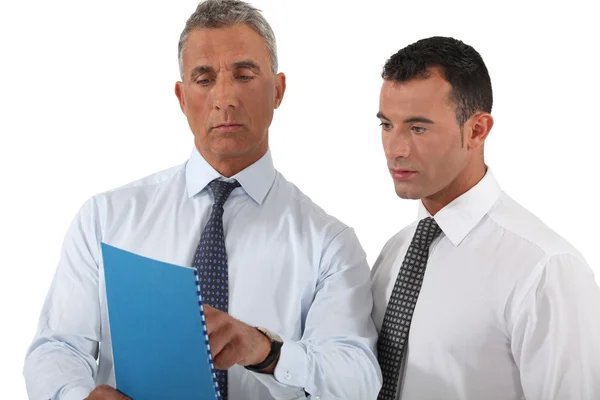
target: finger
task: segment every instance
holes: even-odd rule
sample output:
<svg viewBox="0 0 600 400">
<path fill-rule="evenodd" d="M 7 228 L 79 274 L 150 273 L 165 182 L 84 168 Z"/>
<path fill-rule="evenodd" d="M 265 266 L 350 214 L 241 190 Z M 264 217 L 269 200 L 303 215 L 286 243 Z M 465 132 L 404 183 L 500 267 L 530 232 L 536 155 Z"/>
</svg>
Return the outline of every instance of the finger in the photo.
<svg viewBox="0 0 600 400">
<path fill-rule="evenodd" d="M 205 303 L 203 303 L 203 307 L 205 315 L 206 314 L 211 314 L 218 310 L 212 307 Z"/>
<path fill-rule="evenodd" d="M 217 309 L 205 305 L 205 317 L 207 333 L 210 335 L 214 332 L 220 330 L 223 324 L 230 318 L 229 315 Z"/>
<path fill-rule="evenodd" d="M 230 368 L 236 364 L 237 358 L 237 353 L 234 345 L 230 341 L 214 359 L 214 364 L 216 369 L 222 370 L 226 370 Z"/>
<path fill-rule="evenodd" d="M 130 398 L 118 391 L 114 388 L 108 385 L 102 385 L 95 388 L 89 395 L 88 400 L 131 400 Z"/>
<path fill-rule="evenodd" d="M 132 400 L 132 399 L 123 393 L 119 391 L 118 390 L 114 399 L 115 400 Z"/>
<path fill-rule="evenodd" d="M 211 348 L 211 352 L 214 358 L 216 358 L 226 346 L 232 342 L 235 336 L 235 330 L 231 328 L 231 324 L 224 324 L 219 330 L 215 331 L 211 334 L 209 334 L 209 341 Z"/>
<path fill-rule="evenodd" d="M 114 394 L 115 390 L 115 389 L 107 385 L 100 385 L 95 388 L 90 394 L 88 398 L 88 399 L 92 400 L 108 398 Z"/>
</svg>

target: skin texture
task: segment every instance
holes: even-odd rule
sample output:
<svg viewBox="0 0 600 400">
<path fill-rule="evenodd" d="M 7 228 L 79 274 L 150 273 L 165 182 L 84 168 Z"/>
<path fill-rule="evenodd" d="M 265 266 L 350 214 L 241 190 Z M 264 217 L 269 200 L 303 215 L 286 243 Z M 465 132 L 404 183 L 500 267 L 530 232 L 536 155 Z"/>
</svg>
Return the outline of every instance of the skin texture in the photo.
<svg viewBox="0 0 600 400">
<path fill-rule="evenodd" d="M 193 134 L 196 147 L 203 157 L 222 175 L 229 177 L 257 161 L 265 154 L 268 148 L 268 130 L 272 121 L 274 110 L 280 106 L 285 90 L 285 76 L 282 72 L 274 76 L 271 71 L 271 61 L 263 39 L 253 30 L 245 25 L 228 28 L 195 30 L 190 34 L 182 56 L 184 80 L 176 83 L 175 92 Z"/>
<path fill-rule="evenodd" d="M 228 314 L 206 305 L 204 307 L 207 323 L 208 333 L 216 369 L 226 370 L 236 364 L 243 366 L 258 364 L 265 360 L 269 353 L 271 345 L 269 339 L 254 327 L 248 325 L 232 317 Z M 276 360 L 271 366 L 261 372 L 272 373 L 276 364 Z"/>
<path fill-rule="evenodd" d="M 430 214 L 434 215 L 445 206 L 477 184 L 484 177 L 486 170 L 483 153 L 483 145 L 493 125 L 493 117 L 487 112 L 478 112 L 468 119 L 462 127 L 457 123 L 455 106 L 450 99 L 451 87 L 438 68 L 430 67 L 428 78 L 417 78 L 401 83 L 389 80 L 384 80 L 380 94 L 380 109 L 377 115 L 381 122 L 382 130 L 382 141 L 387 164 L 393 179 L 396 193 L 400 197 L 406 199 L 421 199 Z"/>
</svg>

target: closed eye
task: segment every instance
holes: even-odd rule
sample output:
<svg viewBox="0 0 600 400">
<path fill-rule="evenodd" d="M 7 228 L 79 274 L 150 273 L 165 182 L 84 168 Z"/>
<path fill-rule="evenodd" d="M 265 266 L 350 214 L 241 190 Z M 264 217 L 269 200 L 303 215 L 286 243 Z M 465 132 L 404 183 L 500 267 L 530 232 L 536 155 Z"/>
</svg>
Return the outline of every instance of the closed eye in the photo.
<svg viewBox="0 0 600 400">
<path fill-rule="evenodd" d="M 209 79 L 200 79 L 196 81 L 196 83 L 202 86 L 208 86 L 211 82 L 211 80 Z"/>
</svg>

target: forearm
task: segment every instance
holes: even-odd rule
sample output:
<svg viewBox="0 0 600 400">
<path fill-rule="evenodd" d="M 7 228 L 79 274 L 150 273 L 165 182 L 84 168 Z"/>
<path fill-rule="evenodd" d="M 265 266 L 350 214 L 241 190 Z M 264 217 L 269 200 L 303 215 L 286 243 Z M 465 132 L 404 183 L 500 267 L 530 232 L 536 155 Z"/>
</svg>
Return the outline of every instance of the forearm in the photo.
<svg viewBox="0 0 600 400">
<path fill-rule="evenodd" d="M 40 316 L 36 337 L 27 352 L 24 368 L 24 374 L 29 398 L 34 400 L 61 399 L 59 400 L 83 399 L 94 388 L 97 369 L 96 359 L 100 340 L 100 315 L 98 261 L 99 226 L 96 222 L 96 207 L 94 201 L 88 201 L 73 220 L 65 237 L 60 259 Z"/>
<path fill-rule="evenodd" d="M 325 399 L 375 399 L 381 385 L 381 378 L 380 373 L 376 366 L 377 362 L 371 351 L 366 344 L 352 340 L 341 340 L 320 345 L 311 344 L 311 340 L 295 342 L 286 339 L 273 375 L 257 374 L 258 379 L 267 386 L 276 399 L 282 385 L 299 388 L 304 390 L 315 398 L 319 397 Z"/>
<path fill-rule="evenodd" d="M 95 360 L 92 356 L 81 353 L 68 344 L 45 338 L 38 338 L 33 343 L 26 358 L 24 366 L 24 374 L 28 395 L 31 400 L 82 400 L 95 388 L 95 377 L 97 369 Z"/>
<path fill-rule="evenodd" d="M 351 229 L 345 229 L 331 241 L 329 245 L 324 247 L 315 294 L 303 324 L 303 332 L 292 340 L 281 335 L 284 343 L 273 375 L 257 374 L 259 379 L 268 387 L 274 398 L 290 399 L 284 395 L 277 396 L 285 387 L 296 388 L 296 392 L 306 391 L 314 398 L 329 399 L 360 400 L 375 399 L 382 384 L 381 372 L 375 354 L 377 335 L 371 316 L 373 302 L 368 267 L 364 253 L 356 237 Z"/>
</svg>

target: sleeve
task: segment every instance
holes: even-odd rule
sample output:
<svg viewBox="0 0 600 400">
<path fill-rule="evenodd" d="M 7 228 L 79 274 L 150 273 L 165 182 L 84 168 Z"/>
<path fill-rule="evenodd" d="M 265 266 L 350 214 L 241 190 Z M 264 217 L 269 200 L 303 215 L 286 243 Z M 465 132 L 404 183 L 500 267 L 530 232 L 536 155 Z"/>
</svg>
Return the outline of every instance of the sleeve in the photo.
<svg viewBox="0 0 600 400">
<path fill-rule="evenodd" d="M 520 370 L 520 377 L 526 400 L 576 399 L 587 400 L 600 399 L 600 289 L 595 281 L 591 270 L 585 262 L 572 255 L 564 254 L 551 257 L 539 268 L 531 283 L 515 316 L 511 331 L 512 341 L 511 345 L 514 358 Z"/>
<path fill-rule="evenodd" d="M 322 253 L 320 268 L 321 273 L 316 288 L 314 298 L 306 318 L 304 332 L 300 341 L 285 340 L 274 375 L 256 374 L 259 379 L 267 386 L 274 397 L 282 400 L 288 397 L 281 397 L 279 387 L 283 385 L 301 388 L 314 399 L 376 399 L 382 383 L 382 378 L 376 355 L 376 345 L 377 335 L 371 316 L 373 301 L 370 282 L 370 273 L 365 254 L 353 230 L 348 227 L 332 240 Z"/>
<path fill-rule="evenodd" d="M 66 400 L 85 398 L 94 388 L 97 371 L 97 360 L 100 337 L 100 319 L 98 262 L 100 237 L 97 221 L 97 209 L 93 197 L 81 208 L 68 229 L 63 245 L 58 265 L 40 315 L 37 332 L 32 343 L 27 351 L 23 370 L 27 391 L 30 399 L 35 400 L 57 399 Z"/>
</svg>

